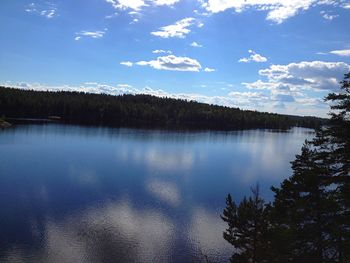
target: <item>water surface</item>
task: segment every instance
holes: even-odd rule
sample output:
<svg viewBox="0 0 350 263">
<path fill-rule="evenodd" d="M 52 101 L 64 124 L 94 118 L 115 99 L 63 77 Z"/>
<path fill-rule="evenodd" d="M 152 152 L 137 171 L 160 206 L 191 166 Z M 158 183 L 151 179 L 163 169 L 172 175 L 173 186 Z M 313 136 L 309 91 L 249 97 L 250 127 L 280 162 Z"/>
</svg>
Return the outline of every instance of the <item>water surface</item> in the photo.
<svg viewBox="0 0 350 263">
<path fill-rule="evenodd" d="M 270 185 L 278 185 L 285 178 L 291 175 L 290 163 L 299 152 L 304 140 L 312 136 L 309 130 L 298 128 L 282 133 L 261 130 L 226 132 L 176 132 L 84 127 L 52 124 L 39 125 L 20 125 L 0 132 L 0 262 L 205 262 L 205 256 L 212 262 L 227 262 L 233 248 L 221 237 L 225 227 L 219 216 L 225 205 L 225 196 L 230 192 L 236 201 L 250 192 L 249 188 L 259 182 L 263 197 L 268 200 L 272 198 Z"/>
</svg>

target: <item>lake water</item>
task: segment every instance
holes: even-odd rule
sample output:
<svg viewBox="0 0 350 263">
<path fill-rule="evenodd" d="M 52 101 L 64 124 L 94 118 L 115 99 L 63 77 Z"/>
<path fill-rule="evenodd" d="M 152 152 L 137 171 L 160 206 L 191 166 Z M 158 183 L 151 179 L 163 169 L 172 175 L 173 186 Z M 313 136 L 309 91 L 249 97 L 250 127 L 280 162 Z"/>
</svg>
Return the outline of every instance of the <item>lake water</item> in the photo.
<svg viewBox="0 0 350 263">
<path fill-rule="evenodd" d="M 205 256 L 211 262 L 227 262 L 233 248 L 221 237 L 225 226 L 219 216 L 225 205 L 225 196 L 230 192 L 236 201 L 250 193 L 250 187 L 259 182 L 263 197 L 269 200 L 273 195 L 269 189 L 271 185 L 278 185 L 285 178 L 291 175 L 290 163 L 298 153 L 305 139 L 313 137 L 310 130 L 298 128 L 282 133 L 259 130 L 226 132 L 176 132 L 102 128 L 48 124 L 44 125 L 20 125 L 10 129 L 0 131 L 0 262 L 88 262 L 206 262 Z"/>
</svg>

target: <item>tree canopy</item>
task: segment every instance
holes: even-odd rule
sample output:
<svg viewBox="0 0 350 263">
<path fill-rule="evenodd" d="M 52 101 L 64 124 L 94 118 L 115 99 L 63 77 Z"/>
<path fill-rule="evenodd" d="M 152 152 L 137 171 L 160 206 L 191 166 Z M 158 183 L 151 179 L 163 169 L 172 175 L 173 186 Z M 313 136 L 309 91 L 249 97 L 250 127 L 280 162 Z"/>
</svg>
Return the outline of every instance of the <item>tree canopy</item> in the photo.
<svg viewBox="0 0 350 263">
<path fill-rule="evenodd" d="M 283 115 L 244 110 L 177 99 L 156 97 L 147 95 L 128 95 L 114 96 L 103 94 L 92 94 L 80 92 L 53 91 L 37 91 L 0 87 L 0 115 L 9 118 L 46 118 L 50 116 L 57 116 L 63 121 L 69 123 L 98 125 L 161 128 L 198 129 L 230 130 L 259 128 L 278 129 L 288 129 L 295 126 L 314 128 L 319 126 L 324 121 L 318 118 Z"/>
<path fill-rule="evenodd" d="M 245 262 L 338 262 L 342 263 L 350 262 L 350 139 L 350 73 L 345 75 L 344 79 L 341 83 L 341 90 L 337 93 L 331 93 L 325 99 L 331 103 L 331 120 L 329 124 L 316 130 L 316 136 L 311 140 L 305 142 L 300 153 L 292 163 L 293 175 L 281 183 L 280 187 L 271 187 L 275 195 L 272 203 L 266 204 L 254 193 L 253 198 L 245 199 L 237 205 L 228 195 L 225 209 L 222 217 L 228 224 L 228 228 L 224 233 L 224 238 L 234 246 L 235 250 L 231 259 L 232 262 L 243 262 L 239 260 L 244 254 Z M 263 222 L 264 228 L 263 234 L 256 235 L 254 231 L 246 231 L 248 222 Z M 257 247 L 253 250 L 249 249 L 253 238 L 258 238 Z M 237 212 L 242 206 L 249 212 L 241 213 Z M 264 251 L 264 254 L 257 254 L 253 251 Z M 261 212 L 257 213 L 257 203 Z M 256 229 L 250 225 L 248 229 Z"/>
</svg>

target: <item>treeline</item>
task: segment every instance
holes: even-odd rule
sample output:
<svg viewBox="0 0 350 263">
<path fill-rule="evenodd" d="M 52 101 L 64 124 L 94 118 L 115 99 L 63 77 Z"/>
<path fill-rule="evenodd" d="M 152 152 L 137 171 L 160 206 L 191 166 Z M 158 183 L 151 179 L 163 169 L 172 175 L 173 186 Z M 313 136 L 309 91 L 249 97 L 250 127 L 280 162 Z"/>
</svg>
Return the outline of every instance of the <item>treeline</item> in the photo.
<svg viewBox="0 0 350 263">
<path fill-rule="evenodd" d="M 271 187 L 275 195 L 272 203 L 265 203 L 259 194 L 258 187 L 253 190 L 253 195 L 236 204 L 228 194 L 222 218 L 229 225 L 223 237 L 234 246 L 235 250 L 231 258 L 231 262 L 293 262 L 297 263 L 310 262 L 320 263 L 327 262 L 350 263 L 350 73 L 345 76 L 340 93 L 329 94 L 326 99 L 331 103 L 331 121 L 329 126 L 317 130 L 315 138 L 310 141 L 306 141 L 300 153 L 292 163 L 293 175 L 287 179 L 278 187 Z"/>
<path fill-rule="evenodd" d="M 117 126 L 167 128 L 204 129 L 230 130 L 239 129 L 265 128 L 276 129 L 286 129 L 295 126 L 314 128 L 319 126 L 322 120 L 314 117 L 304 117 L 283 115 L 242 110 L 234 108 L 213 105 L 177 99 L 163 98 L 147 95 L 127 95 L 115 96 L 103 94 L 93 94 L 78 92 L 57 91 L 59 92 L 26 90 L 0 87 L 0 115 L 9 118 L 46 118 L 50 116 L 58 116 L 63 121 L 69 123 L 98 125 Z"/>
</svg>

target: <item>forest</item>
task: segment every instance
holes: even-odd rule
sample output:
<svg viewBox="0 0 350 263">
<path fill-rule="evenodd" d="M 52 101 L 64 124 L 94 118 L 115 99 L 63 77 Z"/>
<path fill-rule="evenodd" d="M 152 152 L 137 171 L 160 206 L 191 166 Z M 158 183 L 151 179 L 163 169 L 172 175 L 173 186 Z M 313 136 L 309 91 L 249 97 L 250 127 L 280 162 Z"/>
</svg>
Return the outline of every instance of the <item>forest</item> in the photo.
<svg viewBox="0 0 350 263">
<path fill-rule="evenodd" d="M 271 129 L 288 129 L 295 126 L 311 128 L 319 127 L 325 120 L 314 117 L 305 117 L 284 115 L 245 110 L 183 100 L 168 98 L 163 98 L 147 95 L 125 95 L 115 96 L 103 94 L 92 94 L 80 92 L 56 91 L 39 91 L 0 87 L 0 115 L 3 119 L 16 118 L 50 118 L 67 123 L 91 125 L 98 125 L 120 127 L 172 128 L 179 129 L 202 129 L 227 130 L 264 128 Z"/>
<path fill-rule="evenodd" d="M 346 263 L 350 262 L 350 108 L 350 74 L 349 72 L 341 83 L 341 91 L 337 93 L 331 93 L 325 99 L 331 103 L 330 120 L 329 125 L 317 129 L 314 139 L 305 142 L 300 153 L 291 164 L 293 172 L 292 176 L 282 182 L 280 186 L 271 188 L 274 193 L 274 199 L 267 204 L 260 196 L 258 186 L 252 189 L 252 196 L 244 198 L 240 203 L 235 203 L 230 194 L 226 198 L 226 206 L 221 217 L 227 224 L 227 229 L 222 236 L 235 248 L 230 262 L 296 262 L 300 263 L 313 262 L 321 263 L 326 262 L 335 262 Z"/>
</svg>

